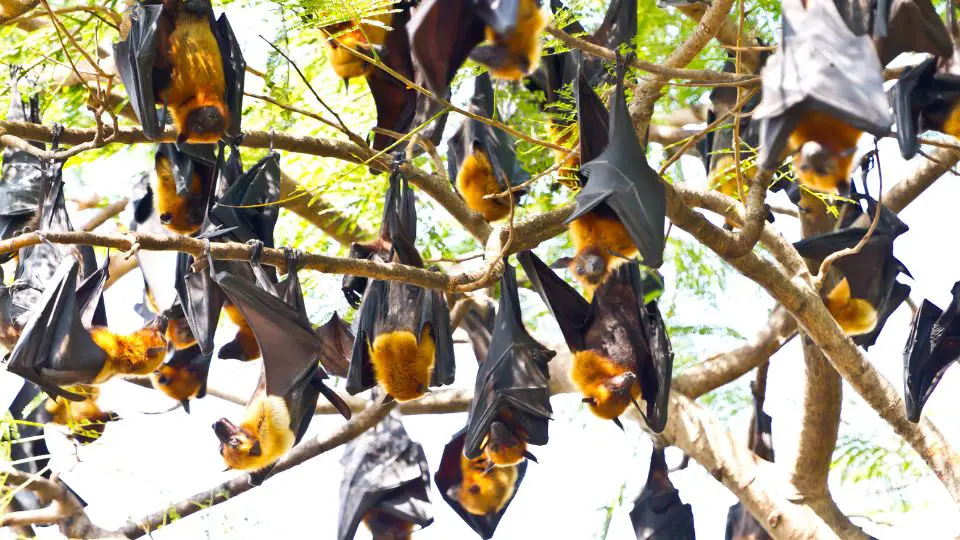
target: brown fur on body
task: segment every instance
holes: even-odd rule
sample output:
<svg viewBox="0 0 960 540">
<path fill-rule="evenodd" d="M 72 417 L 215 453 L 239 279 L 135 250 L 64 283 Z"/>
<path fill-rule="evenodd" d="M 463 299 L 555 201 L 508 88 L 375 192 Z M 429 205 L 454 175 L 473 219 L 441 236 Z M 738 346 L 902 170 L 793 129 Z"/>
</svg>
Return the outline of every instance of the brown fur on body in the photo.
<svg viewBox="0 0 960 540">
<path fill-rule="evenodd" d="M 570 223 L 569 230 L 576 252 L 570 263 L 569 268 L 574 277 L 584 286 L 589 300 L 598 285 L 604 281 L 619 265 L 626 261 L 625 257 L 632 257 L 637 254 L 638 249 L 624 226 L 612 211 L 594 211 L 586 214 Z"/>
<path fill-rule="evenodd" d="M 226 84 L 222 59 L 218 43 L 211 27 L 211 13 L 198 13 L 190 8 L 212 9 L 212 4 L 207 0 L 163 0 L 163 14 L 159 23 L 156 53 L 153 72 L 154 94 L 158 103 L 165 104 L 173 118 L 178 134 L 178 142 L 213 143 L 218 141 L 229 123 L 229 111 L 225 101 Z M 126 39 L 130 27 L 129 16 L 125 16 L 121 26 L 121 38 Z"/>
<path fill-rule="evenodd" d="M 147 376 L 157 369 L 164 359 L 166 352 L 166 342 L 164 336 L 164 329 L 153 325 L 149 325 L 129 335 L 117 335 L 105 327 L 91 327 L 89 331 L 92 339 L 107 355 L 104 365 L 92 383 L 100 384 L 115 376 Z"/>
<path fill-rule="evenodd" d="M 386 512 L 373 508 L 368 511 L 362 518 L 363 522 L 371 532 L 373 540 L 408 540 L 412 537 L 413 523 L 399 518 Z"/>
<path fill-rule="evenodd" d="M 487 222 L 493 222 L 506 218 L 509 214 L 510 208 L 508 203 L 503 199 L 485 199 L 485 196 L 498 194 L 502 191 L 494 170 L 485 152 L 479 148 L 474 148 L 472 153 L 466 156 L 457 174 L 456 183 L 458 190 L 470 209 L 481 214 Z"/>
<path fill-rule="evenodd" d="M 613 419 L 621 415 L 631 403 L 631 398 L 636 399 L 652 396 L 657 390 L 657 378 L 650 351 L 642 335 L 641 309 L 636 292 L 629 282 L 619 279 L 621 273 L 611 275 L 597 290 L 594 299 L 594 318 L 584 337 L 585 347 L 583 351 L 575 351 L 570 373 L 572 381 L 581 391 L 591 411 L 600 418 Z"/>
<path fill-rule="evenodd" d="M 156 196 L 156 207 L 163 225 L 169 230 L 177 234 L 192 235 L 199 230 L 203 222 L 210 182 L 205 181 L 199 170 L 194 170 L 188 189 L 188 193 L 182 195 L 178 192 L 172 168 L 166 156 L 158 154 L 155 161 L 155 168 L 157 180 L 155 192 Z"/>
</svg>

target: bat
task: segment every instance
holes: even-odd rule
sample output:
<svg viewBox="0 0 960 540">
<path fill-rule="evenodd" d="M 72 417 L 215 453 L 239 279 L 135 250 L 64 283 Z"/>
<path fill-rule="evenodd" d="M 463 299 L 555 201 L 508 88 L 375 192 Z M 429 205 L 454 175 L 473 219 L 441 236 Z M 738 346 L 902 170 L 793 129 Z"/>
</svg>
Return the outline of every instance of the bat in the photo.
<svg viewBox="0 0 960 540">
<path fill-rule="evenodd" d="M 133 307 L 147 323 L 159 314 L 172 309 L 177 300 L 175 287 L 178 253 L 141 250 L 136 253 L 139 268 L 143 278 L 144 286 L 143 301 Z M 129 226 L 132 231 L 161 236 L 170 236 L 174 234 L 162 224 L 155 203 L 154 191 L 147 174 L 143 174 L 134 185 L 130 204 L 133 218 Z M 179 304 L 175 314 L 167 313 L 169 323 L 167 333 L 168 343 L 172 337 L 183 335 L 184 342 L 173 342 L 177 348 L 189 347 L 195 340 L 187 327 L 184 335 L 180 327 L 186 325 L 182 308 Z"/>
<path fill-rule="evenodd" d="M 952 44 L 949 32 L 929 0 L 883 0 L 875 2 L 868 2 L 864 0 L 835 0 L 834 4 L 845 23 L 856 36 L 871 36 L 881 62 L 884 66 L 904 52 L 916 52 L 949 57 L 952 51 Z"/>
<path fill-rule="evenodd" d="M 957 316 L 960 309 L 960 281 L 952 289 L 953 298 L 946 310 L 942 310 L 930 301 L 925 299 L 916 315 L 904 352 L 904 392 L 907 418 L 912 422 L 919 422 L 923 406 L 934 390 L 948 367 L 955 361 L 960 359 L 960 320 Z"/>
<path fill-rule="evenodd" d="M 678 491 L 670 481 L 663 447 L 653 447 L 648 476 L 645 486 L 636 500 L 629 515 L 638 540 L 695 540 L 695 534 L 692 510 L 690 504 L 683 504 Z"/>
<path fill-rule="evenodd" d="M 198 344 L 194 343 L 192 346 L 174 351 L 168 360 L 158 367 L 150 377 L 154 387 L 181 404 L 186 412 L 190 412 L 190 399 L 199 399 L 205 397 L 207 380 L 212 357 L 203 355 Z"/>
<path fill-rule="evenodd" d="M 287 274 L 284 281 L 274 285 L 265 271 L 256 263 L 251 264 L 256 280 L 234 274 L 229 266 L 219 271 L 212 258 L 208 261 L 209 271 L 214 281 L 249 323 L 263 353 L 263 365 L 258 386 L 247 406 L 244 418 L 238 425 L 223 417 L 212 426 L 220 442 L 220 452 L 228 468 L 249 471 L 251 484 L 259 485 L 270 475 L 276 462 L 303 437 L 313 416 L 319 396 L 323 394 L 347 420 L 351 415 L 349 407 L 336 393 L 323 382 L 327 374 L 318 362 L 327 362 L 338 344 L 320 338 L 345 324 L 336 316 L 315 332 L 308 319 L 297 272 L 301 256 L 288 249 L 286 262 Z"/>
<path fill-rule="evenodd" d="M 906 68 L 890 91 L 890 99 L 897 125 L 897 137 L 902 155 L 906 160 L 914 157 L 919 149 L 919 134 L 926 130 L 933 130 L 956 136 L 960 134 L 960 74 L 957 70 L 953 55 L 941 58 L 931 57 L 916 65 Z"/>
<path fill-rule="evenodd" d="M 748 446 L 759 458 L 769 462 L 774 462 L 774 454 L 772 440 L 772 418 L 763 411 L 763 396 L 753 389 L 754 409 L 750 430 Z M 767 540 L 771 538 L 760 524 L 746 509 L 739 501 L 728 510 L 725 540 Z"/>
<path fill-rule="evenodd" d="M 337 540 L 353 540 L 361 520 L 376 538 L 409 538 L 414 527 L 425 528 L 433 522 L 431 503 L 429 499 L 430 479 L 426 456 L 422 446 L 412 441 L 403 426 L 399 412 L 395 409 L 376 426 L 347 444 L 340 462 L 345 471 L 340 488 L 340 505 Z"/>
<path fill-rule="evenodd" d="M 163 339 L 163 318 L 128 336 L 116 335 L 104 325 L 89 326 L 98 322 L 97 314 L 105 278 L 102 273 L 90 276 L 78 286 L 79 262 L 68 256 L 63 261 L 36 306 L 31 316 L 24 326 L 20 337 L 7 359 L 8 370 L 36 384 L 49 394 L 75 401 L 84 401 L 85 396 L 65 388 L 75 385 L 99 384 L 117 375 L 147 375 L 155 369 L 164 358 L 166 345 Z"/>
<path fill-rule="evenodd" d="M 350 79 L 368 75 L 376 69 L 374 65 L 355 55 L 351 51 L 359 52 L 367 56 L 372 56 L 375 49 L 379 49 L 384 44 L 391 27 L 395 27 L 398 21 L 393 21 L 395 13 L 387 13 L 366 17 L 377 24 L 366 23 L 356 20 L 350 20 L 327 26 L 320 30 L 326 37 L 327 58 L 334 72 L 348 84 Z"/>
<path fill-rule="evenodd" d="M 600 58 L 590 56 L 581 59 L 579 51 L 565 51 L 544 56 L 538 69 L 526 82 L 528 89 L 543 91 L 547 109 L 563 109 L 552 105 L 560 101 L 569 101 L 562 89 L 575 82 L 581 69 L 588 88 L 597 88 L 613 80 Z M 602 22 L 594 33 L 582 37 L 587 41 L 617 51 L 637 34 L 637 0 L 611 0 Z M 556 143 L 574 147 L 578 139 L 575 124 L 561 114 L 555 114 L 550 117 L 550 129 Z M 563 28 L 566 33 L 581 36 L 587 33 L 579 22 L 575 20 Z M 571 156 L 561 171 L 566 171 L 568 176 L 576 170 L 580 162 L 577 156 Z M 556 15 L 565 7 L 560 0 L 551 0 L 551 8 Z M 554 150 L 555 159 L 559 161 L 566 158 L 565 152 Z"/>
<path fill-rule="evenodd" d="M 886 319 L 909 294 L 910 287 L 896 281 L 897 276 L 902 273 L 910 275 L 908 270 L 893 255 L 893 241 L 909 229 L 889 208 L 881 205 L 879 220 L 873 234 L 859 253 L 838 259 L 833 265 L 843 273 L 843 279 L 826 294 L 825 303 L 830 312 L 847 335 L 854 336 L 854 342 L 867 348 L 874 343 Z M 833 252 L 856 246 L 868 230 L 870 221 L 862 225 L 853 226 L 859 216 L 855 208 L 842 222 L 839 230 L 802 240 L 794 244 L 800 255 L 819 263 Z M 867 215 L 871 220 L 877 211 L 877 202 L 865 195 L 859 195 L 868 202 Z"/>
<path fill-rule="evenodd" d="M 39 159 L 25 151 L 8 147 L 3 150 L 0 172 L 0 239 L 8 239 L 35 221 L 41 202 L 41 184 L 43 167 Z M 12 72 L 12 90 L 7 117 L 7 121 L 40 123 L 39 95 L 33 94 L 25 104 L 21 96 L 19 84 L 21 77 L 18 67 Z M 0 263 L 11 259 L 13 254 L 2 254 L 0 258 Z M 42 144 L 31 143 L 43 148 Z"/>
<path fill-rule="evenodd" d="M 244 173 L 238 148 L 232 147 L 228 157 L 225 147 L 221 147 L 217 163 L 217 183 L 208 203 L 206 215 L 198 237 L 219 241 L 246 242 L 256 240 L 269 247 L 273 247 L 273 234 L 279 211 L 278 207 L 280 174 L 278 154 L 271 152 Z M 175 288 L 189 326 L 204 355 L 213 355 L 216 328 L 226 297 L 206 270 L 192 270 L 193 258 L 185 254 L 179 254 Z M 242 329 L 236 344 L 227 347 L 226 356 L 256 357 L 260 355 L 243 349 L 243 343 L 250 344 L 249 333 Z M 254 278 L 250 265 L 241 261 L 225 261 L 220 266 L 253 282 Z M 273 269 L 266 271 L 274 282 Z"/>
<path fill-rule="evenodd" d="M 92 387 L 78 387 L 78 391 L 86 398 L 82 401 L 76 402 L 68 400 L 63 397 L 50 397 L 45 401 L 44 408 L 49 417 L 50 422 L 66 427 L 70 430 L 69 437 L 82 445 L 88 445 L 98 440 L 104 434 L 107 423 L 119 420 L 120 416 L 116 412 L 102 410 L 98 405 L 99 393 L 99 388 Z"/>
<path fill-rule="evenodd" d="M 663 259 L 666 200 L 665 189 L 658 175 L 650 166 L 632 125 L 625 98 L 624 81 L 628 59 L 618 56 L 616 91 L 610 102 L 608 142 L 598 155 L 594 155 L 595 149 L 587 145 L 581 148 L 581 174 L 584 184 L 576 196 L 576 207 L 567 221 L 576 252 L 569 264 L 574 276 L 590 290 L 599 285 L 616 266 L 639 251 L 645 265 L 655 268 L 662 265 Z M 577 81 L 577 98 L 581 133 L 593 135 L 601 131 L 601 125 L 592 123 L 603 116 L 595 110 L 599 100 L 590 87 L 584 85 L 585 78 Z"/>
<path fill-rule="evenodd" d="M 753 115 L 753 120 L 759 131 L 758 167 L 769 171 L 779 166 L 787 154 L 795 154 L 793 165 L 798 180 L 810 190 L 842 195 L 847 194 L 857 142 L 864 131 L 881 138 L 889 132 L 892 121 L 883 87 L 882 66 L 869 36 L 856 36 L 845 24 L 833 2 L 829 0 L 805 0 L 788 0 L 784 5 L 782 45 L 770 56 L 762 72 L 762 98 Z"/>
<path fill-rule="evenodd" d="M 525 474 L 527 466 L 526 459 L 516 465 L 505 467 L 491 467 L 483 456 L 474 460 L 467 459 L 463 454 L 466 429 L 455 434 L 445 447 L 440 464 L 434 476 L 434 480 L 442 498 L 481 538 L 485 540 L 493 537 L 496 528 L 517 492 Z"/>
<path fill-rule="evenodd" d="M 163 134 L 166 112 L 170 113 L 177 131 L 177 142 L 214 143 L 223 138 L 235 140 L 239 137 L 245 64 L 236 38 L 225 15 L 214 21 L 211 0 L 148 0 L 134 4 L 125 13 L 121 28 L 121 40 L 113 46 L 118 72 L 147 138 L 156 139 Z M 163 104 L 163 112 L 159 115 L 156 108 Z"/>
<path fill-rule="evenodd" d="M 493 77 L 508 80 L 519 80 L 536 69 L 540 56 L 539 34 L 546 24 L 538 0 L 503 0 L 496 2 L 489 0 L 472 1 L 466 0 L 424 0 L 414 10 L 407 26 L 414 68 L 422 74 L 428 88 L 440 96 L 446 95 L 452 78 L 468 57 L 486 66 Z"/>
<path fill-rule="evenodd" d="M 548 421 L 551 417 L 548 362 L 556 353 L 545 348 L 530 336 L 523 323 L 514 267 L 505 263 L 500 282 L 501 296 L 488 353 L 478 369 L 474 395 L 469 411 L 464 446 L 465 458 L 472 460 L 483 457 L 494 467 L 512 466 L 528 458 L 537 461 L 527 449 L 528 444 L 543 445 L 548 442 Z"/>
<path fill-rule="evenodd" d="M 566 342 L 573 354 L 571 378 L 584 396 L 583 400 L 597 417 L 613 421 L 622 428 L 618 418 L 632 402 L 636 405 L 649 428 L 658 434 L 665 428 L 673 362 L 673 353 L 666 329 L 655 300 L 647 303 L 638 262 L 631 261 L 618 267 L 603 284 L 598 287 L 590 304 L 530 251 L 518 253 L 517 258 L 532 284 L 556 319 Z M 642 397 L 646 402 L 646 410 L 641 410 L 636 400 Z"/>
<path fill-rule="evenodd" d="M 481 214 L 489 223 L 506 218 L 510 211 L 509 198 L 485 199 L 484 196 L 497 194 L 511 187 L 520 185 L 529 179 L 529 175 L 522 167 L 517 159 L 512 138 L 506 132 L 470 118 L 465 118 L 459 129 L 448 141 L 448 176 L 470 209 Z M 486 118 L 497 118 L 494 97 L 494 89 L 489 74 L 484 73 L 476 77 L 474 93 L 468 106 L 469 111 Z M 514 201 L 523 195 L 524 191 L 514 192 Z"/>
<path fill-rule="evenodd" d="M 156 189 L 154 191 L 155 204 L 161 223 L 172 232 L 178 234 L 191 235 L 199 231 L 203 221 L 215 170 L 216 158 L 213 145 L 193 145 L 183 144 L 181 148 L 169 143 L 160 143 L 155 156 Z"/>
<path fill-rule="evenodd" d="M 442 292 L 393 281 L 371 280 L 366 284 L 356 323 L 356 336 L 347 370 L 333 373 L 347 378 L 346 390 L 353 395 L 379 384 L 386 392 L 384 399 L 407 401 L 423 396 L 430 386 L 442 386 L 453 382 L 455 371 L 452 332 L 447 304 Z M 422 268 L 424 263 L 414 244 L 416 233 L 416 214 L 414 194 L 397 166 L 390 177 L 384 205 L 384 233 L 389 238 L 390 250 L 371 253 L 367 258 L 384 262 L 396 262 Z"/>
</svg>

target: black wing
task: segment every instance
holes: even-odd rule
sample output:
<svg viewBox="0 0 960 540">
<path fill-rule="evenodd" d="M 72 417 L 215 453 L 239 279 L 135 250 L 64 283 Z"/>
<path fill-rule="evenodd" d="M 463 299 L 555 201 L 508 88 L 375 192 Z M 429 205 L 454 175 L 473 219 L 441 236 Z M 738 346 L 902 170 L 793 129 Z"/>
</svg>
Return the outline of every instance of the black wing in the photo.
<svg viewBox="0 0 960 540">
<path fill-rule="evenodd" d="M 462 483 L 462 475 L 460 464 L 466 432 L 465 428 L 456 434 L 445 447 L 442 455 L 440 464 L 433 477 L 442 498 L 464 521 L 472 529 L 484 540 L 492 538 L 499 523 L 516 494 L 523 480 L 528 463 L 524 460 L 516 466 L 518 474 L 513 493 L 510 498 L 499 512 L 482 516 L 475 515 L 465 510 L 460 503 L 449 496 L 447 490 Z"/>
<path fill-rule="evenodd" d="M 218 199 L 209 212 L 212 221 L 224 229 L 230 229 L 235 241 L 246 242 L 250 240 L 260 240 L 268 247 L 273 247 L 274 230 L 279 214 L 280 173 L 279 162 L 279 154 L 271 152 L 255 164 L 232 183 Z"/>
<path fill-rule="evenodd" d="M 490 425 L 502 411 L 509 410 L 513 420 L 519 424 L 522 434 L 518 433 L 531 444 L 542 445 L 548 441 L 548 422 L 553 414 L 550 401 L 548 361 L 557 353 L 545 348 L 530 336 L 523 324 L 514 268 L 505 262 L 500 284 L 501 296 L 490 348 L 485 360 L 479 367 L 473 400 L 469 411 L 464 453 L 470 460 L 482 454 L 482 444 L 490 429 Z"/>
<path fill-rule="evenodd" d="M 654 448 L 651 461 L 647 482 L 636 501 L 629 515 L 635 531 L 637 540 L 695 540 L 695 534 L 692 510 L 689 504 L 684 504 L 669 479 L 663 448 Z"/>
<path fill-rule="evenodd" d="M 137 3 L 131 7 L 129 32 L 126 39 L 118 42 L 114 45 L 114 56 L 118 73 L 129 97 L 131 105 L 141 123 L 145 136 L 152 140 L 157 138 L 163 133 L 163 118 L 157 113 L 153 76 L 159 30 L 163 9 L 163 5 L 150 5 Z"/>
<path fill-rule="evenodd" d="M 889 95 L 897 126 L 897 136 L 902 156 L 906 159 L 912 158 L 919 149 L 918 137 L 922 131 L 929 129 L 942 130 L 947 119 L 960 98 L 960 75 L 956 70 L 956 64 L 951 60 L 945 63 L 936 57 L 931 57 L 918 64 L 905 69 L 896 83 L 890 90 Z"/>
<path fill-rule="evenodd" d="M 241 135 L 242 102 L 243 98 L 246 66 L 239 43 L 224 12 L 212 27 L 215 38 L 217 39 L 223 65 L 225 80 L 225 102 L 229 111 L 230 121 L 224 132 L 224 139 L 235 142 Z"/>
<path fill-rule="evenodd" d="M 518 261 L 530 280 L 532 287 L 541 297 L 557 321 L 568 347 L 573 351 L 584 350 L 584 337 L 589 321 L 591 311 L 590 304 L 571 286 L 561 278 L 535 255 L 528 250 L 517 254 Z"/>
<path fill-rule="evenodd" d="M 429 471 L 424 451 L 421 445 L 412 441 L 403 427 L 399 412 L 394 410 L 375 427 L 369 430 L 346 446 L 341 462 L 344 468 L 344 474 L 340 489 L 340 502 L 338 540 L 348 540 L 353 538 L 364 515 L 369 511 L 375 509 L 423 528 L 433 523 L 431 504 L 429 500 Z"/>
<path fill-rule="evenodd" d="M 10 238 L 29 223 L 40 207 L 42 191 L 43 166 L 38 158 L 25 151 L 8 147 L 3 150 L 3 163 L 0 169 L 0 239 Z M 34 95 L 28 100 L 29 108 L 25 106 L 20 94 L 19 83 L 21 77 L 17 71 L 13 76 L 10 106 L 6 120 L 39 123 L 39 95 Z M 10 259 L 12 254 L 0 255 L 0 263 Z"/>
<path fill-rule="evenodd" d="M 386 71 L 378 68 L 374 68 L 366 77 L 367 82 L 374 100 L 377 113 L 377 127 L 400 133 L 407 133 L 411 128 L 417 109 L 419 93 L 402 82 Z M 382 49 L 377 53 L 381 62 L 409 80 L 415 80 L 415 75 L 411 55 L 410 42 L 406 27 L 410 17 L 409 8 L 404 7 L 394 14 L 391 23 L 392 29 L 387 33 Z M 373 148 L 378 151 L 384 150 L 395 142 L 395 138 L 383 133 L 373 133 Z M 402 149 L 403 143 L 393 148 Z M 433 139 L 432 134 L 428 139 Z"/>
<path fill-rule="evenodd" d="M 754 113 L 753 120 L 759 124 L 759 167 L 773 171 L 780 163 L 782 154 L 790 135 L 801 118 L 812 110 L 822 111 L 859 129 L 883 138 L 889 132 L 892 120 L 883 90 L 882 67 L 870 37 L 855 35 L 845 24 L 832 0 L 806 0 L 805 5 L 799 0 L 788 0 L 783 3 L 783 39 L 776 52 L 769 58 L 763 71 L 762 99 Z"/>
<path fill-rule="evenodd" d="M 92 339 L 82 323 L 77 301 L 77 278 L 80 264 L 74 259 L 69 257 L 64 260 L 41 297 L 34 312 L 24 327 L 17 343 L 7 360 L 7 369 L 36 384 L 53 396 L 62 396 L 73 401 L 83 401 L 85 397 L 65 390 L 60 387 L 76 384 L 88 384 L 93 382 L 103 367 L 107 355 Z"/>
<path fill-rule="evenodd" d="M 920 52 L 949 58 L 953 51 L 953 44 L 948 30 L 930 0 L 892 0 L 890 7 L 888 28 L 885 36 L 878 36 L 875 41 L 881 63 L 885 65 L 904 52 Z"/>
<path fill-rule="evenodd" d="M 597 94 L 585 73 L 585 62 L 582 55 L 576 55 L 580 57 L 577 69 L 576 85 L 574 87 L 574 94 L 580 134 L 580 157 L 581 163 L 588 163 L 598 158 L 607 147 L 609 142 L 610 116 L 603 102 Z"/>
<path fill-rule="evenodd" d="M 660 178 L 647 161 L 644 150 L 635 133 L 625 99 L 624 78 L 626 71 L 626 59 L 618 56 L 618 80 L 615 94 L 612 98 L 609 116 L 610 120 L 609 145 L 596 159 L 582 164 L 581 173 L 589 179 L 576 198 L 576 208 L 567 223 L 604 204 L 614 211 L 630 235 L 639 250 L 645 265 L 655 268 L 661 266 L 663 262 L 666 204 L 665 188 Z"/>
<path fill-rule="evenodd" d="M 913 422 L 918 422 L 925 403 L 936 387 L 947 368 L 960 357 L 960 281 L 953 288 L 953 299 L 945 312 L 926 299 L 917 313 L 904 353 L 905 378 L 904 386 L 907 418 Z"/>
</svg>

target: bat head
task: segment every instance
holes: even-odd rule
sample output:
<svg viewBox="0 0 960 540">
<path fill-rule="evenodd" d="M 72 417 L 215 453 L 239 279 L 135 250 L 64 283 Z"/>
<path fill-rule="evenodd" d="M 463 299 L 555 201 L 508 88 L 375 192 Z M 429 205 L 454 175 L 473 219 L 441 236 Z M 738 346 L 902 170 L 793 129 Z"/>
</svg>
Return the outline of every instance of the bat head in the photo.
<svg viewBox="0 0 960 540">
<path fill-rule="evenodd" d="M 607 259 L 599 249 L 593 248 L 588 248 L 578 253 L 570 260 L 568 268 L 576 279 L 587 287 L 596 287 L 604 280 L 608 273 L 608 268 Z"/>
<path fill-rule="evenodd" d="M 374 538 L 395 539 L 400 540 L 410 538 L 412 533 L 414 524 L 412 522 L 402 519 L 387 512 L 372 508 L 363 516 L 362 520 L 371 532 Z"/>
<path fill-rule="evenodd" d="M 815 141 L 807 141 L 801 147 L 795 163 L 795 167 L 798 178 L 805 185 L 823 192 L 837 194 L 845 194 L 849 187 L 849 178 L 853 162 L 853 153 L 855 149 L 848 149 L 841 151 L 837 151 Z"/>
<path fill-rule="evenodd" d="M 516 465 L 526 457 L 527 444 L 525 440 L 516 435 L 505 423 L 495 420 L 490 426 L 485 452 L 486 456 L 494 466 L 500 467 Z"/>
<path fill-rule="evenodd" d="M 165 330 L 165 337 L 168 343 L 178 350 L 189 348 L 196 344 L 196 340 L 185 318 L 179 319 L 170 319 Z"/>
<path fill-rule="evenodd" d="M 250 464 L 258 462 L 263 453 L 258 435 L 252 431 L 237 426 L 224 417 L 213 424 L 214 431 L 220 442 L 219 451 L 227 466 L 232 469 L 247 470 L 261 468 Z"/>
<path fill-rule="evenodd" d="M 628 372 L 612 378 L 596 386 L 592 394 L 584 398 L 584 402 L 587 403 L 592 412 L 600 418 L 609 419 L 614 419 L 620 416 L 631 403 L 634 396 L 635 387 L 638 387 L 637 378 L 635 374 Z"/>
<path fill-rule="evenodd" d="M 450 487 L 447 491 L 447 496 L 458 503 L 468 512 L 475 515 L 482 516 L 493 514 L 500 511 L 510 499 L 513 494 L 518 476 L 518 472 L 516 466 L 490 468 L 486 459 L 482 457 L 472 461 L 461 455 L 462 481 L 459 485 Z"/>
<path fill-rule="evenodd" d="M 164 364 L 159 367 L 152 375 L 151 379 L 154 387 L 173 399 L 180 402 L 184 402 L 197 396 L 202 385 L 199 367 L 189 364 L 174 365 Z"/>
<path fill-rule="evenodd" d="M 157 317 L 154 322 L 139 330 L 135 334 L 135 340 L 142 344 L 145 348 L 145 360 L 148 365 L 159 365 L 163 360 L 166 355 L 167 345 L 165 336 L 165 332 L 167 327 L 167 319 L 163 317 Z"/>
<path fill-rule="evenodd" d="M 878 310 L 866 300 L 852 297 L 848 280 L 844 278 L 831 290 L 826 299 L 826 303 L 828 310 L 843 330 L 846 335 L 852 336 L 870 333 L 876 327 L 878 320 Z"/>
<path fill-rule="evenodd" d="M 82 401 L 78 402 L 69 401 L 61 397 L 55 399 L 48 399 L 45 408 L 51 415 L 51 422 L 68 427 L 70 431 L 69 437 L 73 439 L 82 445 L 87 445 L 99 439 L 105 431 L 105 427 L 108 422 L 119 420 L 119 415 L 111 411 L 102 411 L 97 402 L 97 393 L 95 392 Z"/>
<path fill-rule="evenodd" d="M 177 144 L 182 144 L 187 142 L 200 143 L 214 143 L 219 141 L 228 124 L 228 113 L 225 105 L 222 101 L 191 107 L 187 106 L 185 112 L 178 110 L 174 110 L 174 117 L 178 130 Z"/>
</svg>

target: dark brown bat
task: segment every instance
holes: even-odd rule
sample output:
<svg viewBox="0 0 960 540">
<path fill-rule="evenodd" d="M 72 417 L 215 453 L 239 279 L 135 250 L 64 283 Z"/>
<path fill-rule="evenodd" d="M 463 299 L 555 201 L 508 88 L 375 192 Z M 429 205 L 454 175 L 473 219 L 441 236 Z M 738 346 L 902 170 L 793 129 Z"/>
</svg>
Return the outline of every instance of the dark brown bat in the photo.
<svg viewBox="0 0 960 540">
<path fill-rule="evenodd" d="M 523 324 L 514 268 L 504 262 L 504 271 L 500 281 L 501 296 L 489 350 L 478 371 L 474 395 L 469 411 L 464 453 L 469 460 L 484 456 L 495 466 L 512 466 L 527 458 L 537 461 L 527 449 L 527 444 L 544 445 L 548 440 L 548 422 L 551 418 L 548 362 L 556 353 L 545 348 L 530 336 Z"/>
<path fill-rule="evenodd" d="M 590 304 L 531 252 L 520 252 L 518 259 L 534 288 L 541 296 L 556 319 L 573 356 L 571 378 L 584 395 L 584 401 L 596 416 L 613 421 L 622 428 L 619 417 L 632 402 L 639 408 L 636 400 L 642 397 L 646 402 L 646 410 L 639 410 L 650 429 L 659 433 L 665 428 L 672 370 L 673 354 L 665 326 L 655 301 L 647 302 L 638 262 L 631 261 L 620 266 L 597 289 Z"/>
<path fill-rule="evenodd" d="M 409 538 L 415 526 L 423 529 L 433 523 L 432 508 L 429 498 L 430 477 L 425 453 L 421 445 L 412 441 L 403 426 L 399 411 L 395 409 L 377 425 L 346 445 L 341 462 L 345 473 L 341 482 L 338 540 L 353 540 L 361 520 L 376 538 Z"/>
<path fill-rule="evenodd" d="M 637 540 L 695 540 L 694 522 L 691 506 L 682 502 L 678 492 L 669 479 L 669 471 L 667 467 L 663 447 L 655 447 L 652 453 L 647 482 L 635 502 L 629 515 L 635 531 Z"/>
<path fill-rule="evenodd" d="M 913 322 L 913 326 L 904 351 L 904 368 L 905 374 L 904 389 L 907 418 L 913 422 L 919 422 L 923 406 L 936 387 L 947 368 L 960 358 L 960 282 L 956 282 L 952 290 L 953 299 L 944 311 L 928 300 L 924 300 Z"/>
</svg>

